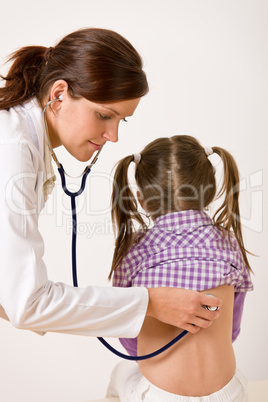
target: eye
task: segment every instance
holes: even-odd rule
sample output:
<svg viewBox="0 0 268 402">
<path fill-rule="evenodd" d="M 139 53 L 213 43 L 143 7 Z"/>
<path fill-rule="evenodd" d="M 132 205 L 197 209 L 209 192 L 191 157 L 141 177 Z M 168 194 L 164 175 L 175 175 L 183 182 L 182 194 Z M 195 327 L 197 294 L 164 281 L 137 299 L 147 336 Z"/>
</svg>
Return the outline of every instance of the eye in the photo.
<svg viewBox="0 0 268 402">
<path fill-rule="evenodd" d="M 122 120 L 120 121 L 127 122 L 129 121 L 125 119 L 127 118 L 122 118 L 124 119 L 120 119 Z"/>
<path fill-rule="evenodd" d="M 107 120 L 111 119 L 111 117 L 107 115 L 101 114 L 103 113 L 98 112 L 98 117 L 102 120 Z"/>
</svg>

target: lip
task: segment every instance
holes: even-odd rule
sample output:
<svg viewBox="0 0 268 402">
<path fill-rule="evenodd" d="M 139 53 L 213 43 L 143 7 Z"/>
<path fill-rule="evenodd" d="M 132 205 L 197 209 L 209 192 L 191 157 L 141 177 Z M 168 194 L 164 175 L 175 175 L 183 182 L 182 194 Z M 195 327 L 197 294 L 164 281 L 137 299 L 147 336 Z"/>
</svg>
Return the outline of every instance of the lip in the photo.
<svg viewBox="0 0 268 402">
<path fill-rule="evenodd" d="M 100 149 L 102 145 L 96 144 L 91 141 L 89 141 L 89 142 L 95 150 L 100 150 Z"/>
</svg>

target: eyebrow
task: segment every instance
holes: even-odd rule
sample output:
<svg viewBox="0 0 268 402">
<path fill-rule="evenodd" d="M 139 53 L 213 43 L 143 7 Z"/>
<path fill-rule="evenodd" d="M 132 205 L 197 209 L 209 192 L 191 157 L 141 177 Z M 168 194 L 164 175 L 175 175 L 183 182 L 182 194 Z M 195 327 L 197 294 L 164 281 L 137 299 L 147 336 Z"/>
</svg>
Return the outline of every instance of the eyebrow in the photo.
<svg viewBox="0 0 268 402">
<path fill-rule="evenodd" d="M 111 111 L 118 116 L 120 116 L 120 113 L 119 113 L 115 110 L 111 108 L 104 105 L 100 105 L 107 109 Z"/>
</svg>

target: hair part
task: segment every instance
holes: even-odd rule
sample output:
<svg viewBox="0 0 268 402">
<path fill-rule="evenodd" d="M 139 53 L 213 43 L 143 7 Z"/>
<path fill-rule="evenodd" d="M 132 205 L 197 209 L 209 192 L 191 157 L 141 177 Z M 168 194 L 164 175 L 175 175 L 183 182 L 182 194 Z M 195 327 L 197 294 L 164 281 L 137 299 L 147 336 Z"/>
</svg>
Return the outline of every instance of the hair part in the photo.
<svg viewBox="0 0 268 402">
<path fill-rule="evenodd" d="M 110 103 L 143 97 L 148 91 L 148 83 L 143 68 L 142 59 L 131 43 L 119 34 L 111 30 L 96 28 L 86 28 L 74 32 L 66 36 L 53 48 L 48 48 L 41 46 L 32 46 L 24 47 L 13 53 L 8 61 L 14 61 L 6 77 L 1 76 L 5 81 L 5 86 L 0 89 L 0 110 L 15 106 L 33 97 L 37 98 L 41 104 L 53 84 L 56 80 L 64 80 L 68 83 L 70 95 L 74 97 L 83 97 L 93 102 L 100 103 Z"/>
<path fill-rule="evenodd" d="M 243 240 L 239 207 L 239 175 L 237 166 L 233 158 L 228 151 L 218 147 L 212 147 L 213 151 L 219 155 L 223 161 L 224 173 L 223 183 L 217 195 L 215 172 L 213 167 L 203 148 L 195 138 L 187 135 L 180 135 L 167 138 L 159 138 L 147 145 L 141 153 L 141 161 L 136 165 L 135 178 L 138 187 L 144 204 L 144 209 L 149 212 L 153 220 L 162 215 L 183 210 L 204 210 L 216 197 L 225 196 L 223 203 L 216 212 L 212 222 L 231 238 L 231 231 L 235 235 L 247 266 L 250 268 Z M 148 228 L 138 210 L 138 204 L 130 188 L 128 180 L 128 170 L 130 163 L 134 159 L 133 155 L 125 157 L 119 162 L 115 172 L 112 197 L 112 220 L 115 225 L 117 236 L 112 266 L 109 278 L 111 278 L 113 272 L 120 264 L 132 245 L 142 237 Z M 138 238 L 136 238 L 133 223 L 133 219 L 141 224 L 142 230 L 138 232 Z"/>
</svg>

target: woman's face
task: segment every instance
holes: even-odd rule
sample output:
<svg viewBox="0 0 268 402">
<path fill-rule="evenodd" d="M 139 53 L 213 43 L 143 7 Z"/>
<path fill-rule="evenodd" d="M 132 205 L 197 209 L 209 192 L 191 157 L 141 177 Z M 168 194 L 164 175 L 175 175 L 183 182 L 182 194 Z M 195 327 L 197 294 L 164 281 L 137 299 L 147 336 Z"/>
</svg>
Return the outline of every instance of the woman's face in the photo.
<svg viewBox="0 0 268 402">
<path fill-rule="evenodd" d="M 61 102 L 55 102 L 56 109 L 54 111 L 47 109 L 47 117 L 48 129 L 52 146 L 54 148 L 63 145 L 71 155 L 80 161 L 88 161 L 97 150 L 108 141 L 114 142 L 118 142 L 118 129 L 120 121 L 133 114 L 141 98 L 130 100 L 126 100 L 118 102 L 106 104 L 100 104 L 89 101 L 84 98 L 73 99 L 68 93 L 64 93 Z"/>
</svg>

